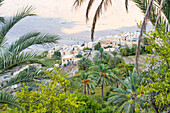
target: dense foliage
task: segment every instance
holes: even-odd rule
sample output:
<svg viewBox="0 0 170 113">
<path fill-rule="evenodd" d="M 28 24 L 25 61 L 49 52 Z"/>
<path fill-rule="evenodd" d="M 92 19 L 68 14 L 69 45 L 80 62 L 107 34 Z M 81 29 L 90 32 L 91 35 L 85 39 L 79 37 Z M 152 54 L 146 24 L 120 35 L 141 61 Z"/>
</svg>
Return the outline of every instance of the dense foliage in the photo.
<svg viewBox="0 0 170 113">
<path fill-rule="evenodd" d="M 128 56 L 135 55 L 136 54 L 136 50 L 137 46 L 135 45 L 134 44 L 131 48 L 127 47 L 125 48 L 121 48 L 120 50 L 120 54 L 123 56 Z M 144 46 L 142 45 L 140 50 L 140 54 L 151 54 L 152 52 L 152 50 L 146 49 L 144 44 Z"/>
</svg>

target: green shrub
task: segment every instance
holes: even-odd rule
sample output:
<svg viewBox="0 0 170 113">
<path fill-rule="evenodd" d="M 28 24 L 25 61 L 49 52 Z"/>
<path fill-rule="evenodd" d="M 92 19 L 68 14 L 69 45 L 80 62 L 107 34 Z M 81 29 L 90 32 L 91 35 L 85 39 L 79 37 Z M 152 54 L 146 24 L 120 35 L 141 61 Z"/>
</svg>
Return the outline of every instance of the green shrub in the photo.
<svg viewBox="0 0 170 113">
<path fill-rule="evenodd" d="M 83 51 L 88 50 L 89 50 L 91 49 L 87 47 L 83 49 Z"/>
<path fill-rule="evenodd" d="M 84 57 L 80 54 L 76 55 L 77 58 L 81 58 Z"/>
<path fill-rule="evenodd" d="M 55 51 L 52 57 L 53 58 L 59 60 L 61 59 L 61 52 L 59 51 Z"/>
<path fill-rule="evenodd" d="M 108 47 L 104 47 L 104 49 L 111 48 L 113 47 L 111 46 L 106 46 Z"/>
<path fill-rule="evenodd" d="M 94 47 L 94 50 L 99 50 L 101 47 L 101 45 L 99 41 Z"/>
</svg>

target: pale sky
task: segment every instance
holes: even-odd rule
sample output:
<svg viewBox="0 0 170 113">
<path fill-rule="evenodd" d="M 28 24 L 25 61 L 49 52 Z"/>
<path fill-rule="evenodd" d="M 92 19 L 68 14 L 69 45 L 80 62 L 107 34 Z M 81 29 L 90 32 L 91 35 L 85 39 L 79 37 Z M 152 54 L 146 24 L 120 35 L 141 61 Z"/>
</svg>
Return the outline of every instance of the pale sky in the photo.
<svg viewBox="0 0 170 113">
<path fill-rule="evenodd" d="M 70 29 L 62 28 L 62 32 L 70 34 L 71 33 L 76 33 L 88 30 L 90 30 L 91 25 L 91 21 L 90 20 L 86 26 L 85 18 L 85 14 L 87 3 L 86 1 L 81 7 L 76 10 L 72 7 L 73 5 L 74 0 L 5 0 L 4 4 L 3 5 L 0 9 L 0 15 L 5 16 L 9 16 L 14 14 L 18 9 L 22 9 L 23 7 L 28 5 L 32 5 L 36 8 L 35 13 L 41 16 L 41 17 L 45 17 L 50 18 L 50 17 L 55 18 L 62 18 L 64 21 L 69 22 L 75 22 L 76 24 L 75 26 Z M 109 7 L 107 11 L 105 11 L 99 20 L 97 25 L 96 30 L 116 29 L 129 26 L 134 26 L 138 23 L 143 20 L 143 15 L 140 10 L 136 7 L 134 3 L 132 2 L 129 3 L 129 13 L 126 13 L 126 11 L 124 5 L 124 0 L 111 0 L 113 1 L 113 5 Z M 93 11 L 89 14 L 93 15 L 95 11 Z M 95 10 L 96 6 L 95 8 L 94 6 L 92 10 Z M 90 16 L 91 20 L 93 16 Z M 97 6 L 97 2 L 95 5 Z"/>
<path fill-rule="evenodd" d="M 82 39 L 83 37 L 82 42 L 87 36 L 87 38 L 91 37 L 89 32 L 91 28 L 92 19 L 94 14 L 94 12 L 98 3 L 95 3 L 95 5 L 90 13 L 90 21 L 86 24 L 85 16 L 87 4 L 87 2 L 84 3 L 81 8 L 75 9 L 73 8 L 73 4 L 75 0 L 5 0 L 3 5 L 0 8 L 0 15 L 3 16 L 10 16 L 16 13 L 17 10 L 21 10 L 24 6 L 31 5 L 35 7 L 36 9 L 34 12 L 39 15 L 35 18 L 28 18 L 21 22 L 16 26 L 15 30 L 10 30 L 12 31 L 8 34 L 12 37 L 32 30 L 39 30 L 45 32 L 49 32 L 51 33 L 60 35 L 60 37 L 64 39 L 68 38 L 75 39 L 79 40 L 81 36 Z M 109 30 L 115 30 L 123 28 L 127 29 L 124 29 L 128 31 L 131 30 L 125 27 L 132 27 L 136 26 L 139 22 L 143 20 L 143 15 L 140 10 L 136 7 L 134 3 L 130 1 L 129 4 L 129 12 L 127 13 L 125 9 L 124 2 L 124 0 L 111 0 L 113 1 L 112 6 L 109 6 L 107 10 L 103 11 L 103 15 L 101 17 L 98 21 L 96 27 L 96 32 L 97 32 L 101 33 L 95 35 L 99 37 L 112 34 Z M 100 0 L 96 1 L 100 3 Z M 108 31 L 107 33 L 104 31 Z"/>
</svg>

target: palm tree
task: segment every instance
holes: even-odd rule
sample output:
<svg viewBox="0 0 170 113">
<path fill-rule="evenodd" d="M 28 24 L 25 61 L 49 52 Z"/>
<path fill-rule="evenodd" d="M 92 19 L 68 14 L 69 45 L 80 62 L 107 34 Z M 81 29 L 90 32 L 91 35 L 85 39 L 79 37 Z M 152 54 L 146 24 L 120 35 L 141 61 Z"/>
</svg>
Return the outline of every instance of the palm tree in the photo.
<svg viewBox="0 0 170 113">
<path fill-rule="evenodd" d="M 87 92 L 89 96 L 89 90 L 92 90 L 93 91 L 95 87 L 95 82 L 92 77 L 91 77 L 89 73 L 82 72 L 81 75 L 80 79 L 79 77 L 80 84 L 78 89 L 83 88 L 81 87 L 85 87 L 82 89 L 85 91 L 83 91 L 86 96 L 86 94 Z"/>
<path fill-rule="evenodd" d="M 119 77 L 122 81 L 124 74 L 122 72 L 121 73 L 119 69 L 116 69 L 114 73 L 116 75 L 115 77 L 114 75 L 115 83 L 116 87 L 119 88 L 120 81 L 116 78 L 116 76 Z"/>
<path fill-rule="evenodd" d="M 113 61 L 113 68 L 117 67 L 116 66 L 116 63 L 118 59 L 117 56 L 116 58 L 117 53 L 118 52 L 114 51 L 112 53 L 114 57 L 114 58 L 109 59 L 111 60 L 112 63 Z"/>
<path fill-rule="evenodd" d="M 107 52 L 105 52 L 103 48 L 100 48 L 98 52 L 96 53 L 95 58 L 96 59 L 104 60 L 107 59 Z"/>
<path fill-rule="evenodd" d="M 31 32 L 26 34 L 22 36 L 17 40 L 10 45 L 7 46 L 6 43 L 7 39 L 6 35 L 14 25 L 24 18 L 30 16 L 34 16 L 36 15 L 30 12 L 32 12 L 34 8 L 31 6 L 32 7 L 27 7 L 22 10 L 21 12 L 17 12 L 17 14 L 9 19 L 4 21 L 6 22 L 5 23 L 1 23 L 2 25 L 0 29 L 0 76 L 2 76 L 6 73 L 9 72 L 15 67 L 24 63 L 38 63 L 46 65 L 44 61 L 42 61 L 37 57 L 39 56 L 36 52 L 28 51 L 24 51 L 24 50 L 33 45 L 41 44 L 42 45 L 56 43 L 59 38 L 58 37 L 58 36 L 46 34 L 43 34 L 39 32 Z M 1 95 L 0 102 L 2 104 L 6 104 L 17 107 L 16 102 L 17 99 L 12 95 L 1 91 L 0 94 Z M 16 78 L 12 78 L 7 86 L 4 87 L 7 87 L 12 85 L 10 84 L 15 84 L 18 82 L 27 82 L 30 80 L 27 78 L 32 78 L 32 81 L 35 77 L 35 75 L 30 75 L 32 76 L 23 77 L 25 76 L 17 76 Z M 15 81 L 18 80 L 20 81 Z"/>
<path fill-rule="evenodd" d="M 137 90 L 140 85 L 142 84 L 143 76 L 143 75 L 138 76 L 136 70 L 134 70 L 133 73 L 129 72 L 130 77 L 125 80 L 124 81 L 120 79 L 117 75 L 114 75 L 121 83 L 125 88 L 115 88 L 113 87 L 109 90 L 112 90 L 113 93 L 109 95 L 110 97 L 107 102 L 107 104 L 112 105 L 113 105 L 113 112 L 119 111 L 118 112 L 134 113 L 135 111 L 135 105 L 139 104 L 139 108 L 143 108 L 144 104 L 146 101 L 145 102 L 145 97 L 142 96 L 140 97 L 137 96 L 138 94 Z"/>
<path fill-rule="evenodd" d="M 17 40 L 7 47 L 6 46 L 5 44 L 7 40 L 6 37 L 6 35 L 13 26 L 18 22 L 24 18 L 29 16 L 33 16 L 36 14 L 32 14 L 33 7 L 27 7 L 23 9 L 21 13 L 17 13 L 14 17 L 12 17 L 4 24 L 2 26 L 0 30 L 0 68 L 0 76 L 8 70 L 22 63 L 31 62 L 31 63 L 35 62 L 40 63 L 42 62 L 38 59 L 38 54 L 35 52 L 24 52 L 25 49 L 33 45 L 42 44 L 44 45 L 50 43 L 48 44 L 56 43 L 59 38 L 56 36 L 55 35 L 43 34 L 39 32 L 31 32 L 26 34 L 22 36 Z"/>
<path fill-rule="evenodd" d="M 97 85 L 101 85 L 101 89 L 102 93 L 101 95 L 103 100 L 103 94 L 104 84 L 105 86 L 111 84 L 112 81 L 113 83 L 113 74 L 112 74 L 109 66 L 105 64 L 99 64 L 97 65 L 92 66 L 89 68 L 93 71 L 90 72 L 91 76 L 93 76 L 93 77 L 95 80 L 97 84 Z"/>
<path fill-rule="evenodd" d="M 78 64 L 79 70 L 84 70 L 84 72 L 87 72 L 88 68 L 90 67 L 92 63 L 91 60 L 86 57 L 84 57 L 80 60 L 79 60 Z"/>
</svg>

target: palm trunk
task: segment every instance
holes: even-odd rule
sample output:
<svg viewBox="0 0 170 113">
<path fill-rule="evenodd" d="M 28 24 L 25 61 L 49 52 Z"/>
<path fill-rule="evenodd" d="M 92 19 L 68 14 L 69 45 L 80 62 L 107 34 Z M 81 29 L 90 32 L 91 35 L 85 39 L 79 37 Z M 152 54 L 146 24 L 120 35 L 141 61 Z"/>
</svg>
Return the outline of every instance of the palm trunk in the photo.
<svg viewBox="0 0 170 113">
<path fill-rule="evenodd" d="M 86 67 L 84 63 L 83 68 L 85 73 L 86 71 Z"/>
<path fill-rule="evenodd" d="M 119 86 L 118 85 L 119 83 L 118 82 L 120 81 L 116 80 L 116 85 L 117 89 Z"/>
<path fill-rule="evenodd" d="M 91 56 L 91 60 L 93 63 L 94 53 L 94 49 L 93 40 L 91 41 L 92 43 L 92 47 Z"/>
<path fill-rule="evenodd" d="M 102 92 L 102 101 L 103 99 L 103 83 L 101 88 Z"/>
<path fill-rule="evenodd" d="M 84 85 L 84 93 L 86 96 L 86 85 Z"/>
<path fill-rule="evenodd" d="M 136 70 L 139 77 L 139 68 L 138 63 L 140 52 L 140 46 L 144 31 L 146 27 L 146 18 L 147 18 L 149 14 L 154 0 L 151 0 L 148 7 L 147 6 L 147 10 L 145 14 L 145 15 L 141 29 L 140 35 L 139 36 L 138 45 L 136 51 L 136 56 L 135 58 Z"/>
<path fill-rule="evenodd" d="M 89 87 L 87 90 L 89 96 Z"/>
<path fill-rule="evenodd" d="M 132 104 L 132 112 L 135 113 L 135 99 Z"/>
<path fill-rule="evenodd" d="M 156 29 L 158 27 L 158 23 L 160 18 L 162 8 L 165 1 L 166 0 L 161 0 L 161 2 L 159 10 L 157 17 L 156 24 Z"/>
</svg>

